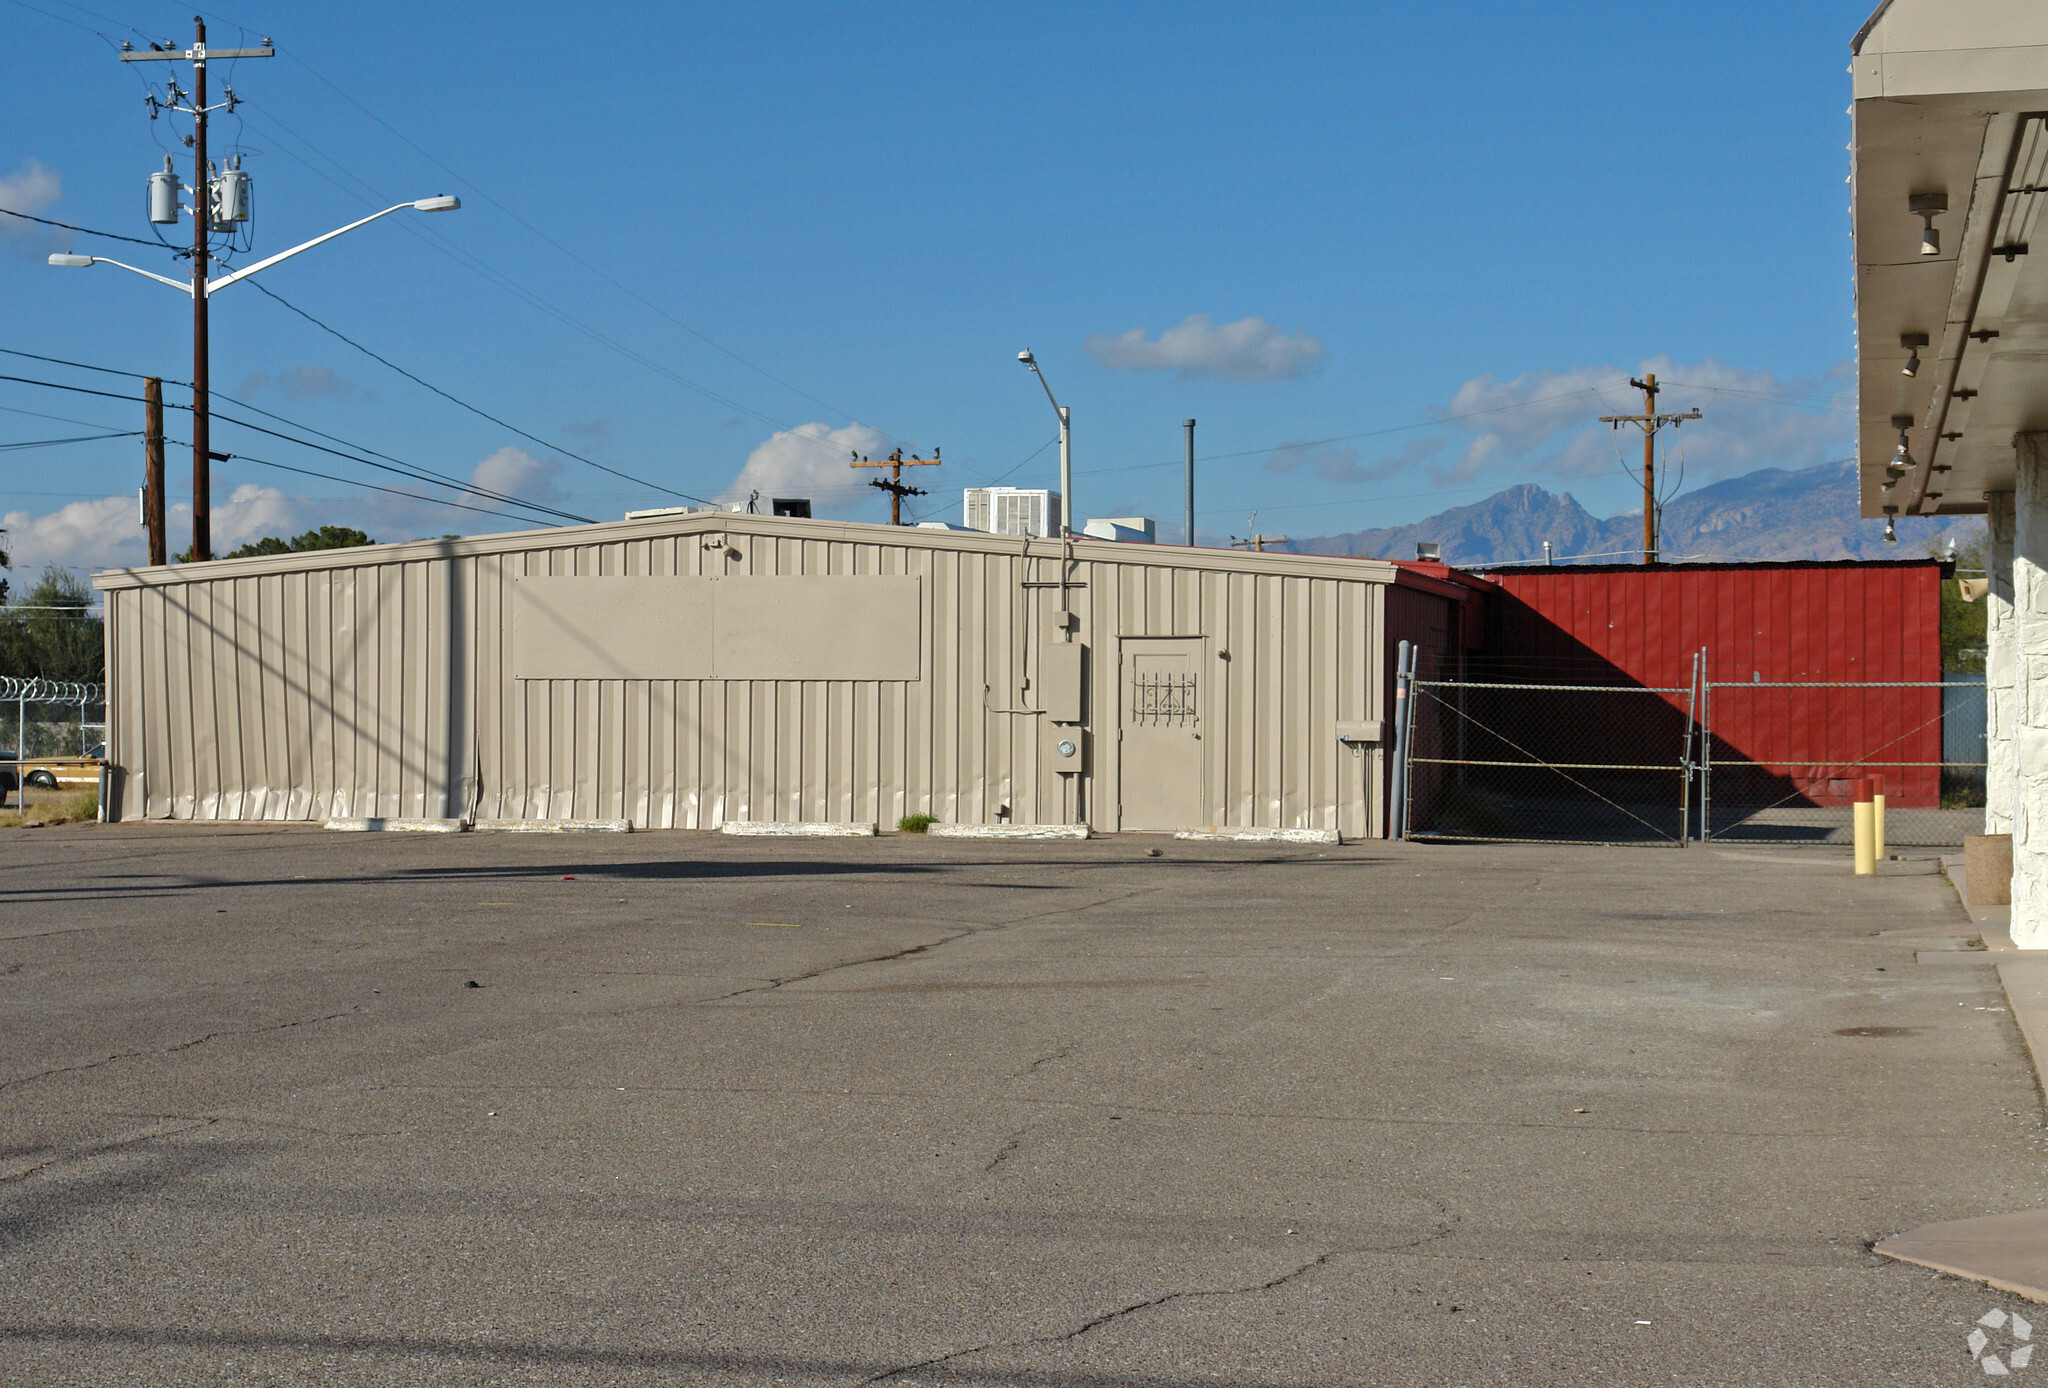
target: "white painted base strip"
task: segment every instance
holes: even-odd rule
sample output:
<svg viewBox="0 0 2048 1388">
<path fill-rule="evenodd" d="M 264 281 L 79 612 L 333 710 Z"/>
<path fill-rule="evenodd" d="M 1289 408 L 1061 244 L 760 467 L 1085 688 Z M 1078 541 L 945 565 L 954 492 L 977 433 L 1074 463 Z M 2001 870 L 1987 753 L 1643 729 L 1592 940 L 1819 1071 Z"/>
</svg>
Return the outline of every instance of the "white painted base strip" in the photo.
<svg viewBox="0 0 2048 1388">
<path fill-rule="evenodd" d="M 862 823 L 748 821 L 726 821 L 720 825 L 720 832 L 730 835 L 781 837 L 871 837 L 876 835 L 876 826 L 873 822 Z"/>
<path fill-rule="evenodd" d="M 352 818 L 336 818 L 325 821 L 324 827 L 330 830 L 352 832 L 379 832 L 460 833 L 466 828 L 461 819 L 421 819 L 356 817 Z"/>
<path fill-rule="evenodd" d="M 1176 839 L 1199 841 L 1333 845 L 1340 843 L 1340 837 L 1336 830 L 1317 829 L 1208 827 L 1182 830 L 1173 835 Z"/>
<path fill-rule="evenodd" d="M 631 821 L 623 819 L 563 819 L 547 820 L 479 819 L 471 826 L 474 833 L 533 833 L 556 834 L 606 833 L 632 833 Z"/>
<path fill-rule="evenodd" d="M 1085 840 L 1091 836 L 1088 825 L 945 824 L 932 824 L 925 832 L 929 837 L 954 839 L 1013 840 Z"/>
</svg>

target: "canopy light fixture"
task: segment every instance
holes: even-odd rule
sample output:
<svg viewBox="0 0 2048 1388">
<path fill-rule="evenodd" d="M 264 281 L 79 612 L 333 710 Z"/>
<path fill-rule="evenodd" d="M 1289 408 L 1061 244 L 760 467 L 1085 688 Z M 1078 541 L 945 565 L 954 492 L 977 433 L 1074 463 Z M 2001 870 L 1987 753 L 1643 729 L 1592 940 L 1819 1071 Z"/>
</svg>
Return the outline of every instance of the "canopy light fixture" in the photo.
<svg viewBox="0 0 2048 1388">
<path fill-rule="evenodd" d="M 1902 375 L 1911 378 L 1916 376 L 1921 364 L 1919 349 L 1929 345 L 1929 336 L 1923 332 L 1902 332 L 1899 339 L 1901 347 L 1909 349 L 1909 356 L 1902 370 Z"/>
<path fill-rule="evenodd" d="M 1945 193 L 1918 193 L 1910 196 L 1909 205 L 1910 213 L 1921 218 L 1923 223 L 1920 251 L 1921 255 L 1938 255 L 1941 249 L 1940 234 L 1933 224 L 1933 219 L 1949 210 Z"/>
<path fill-rule="evenodd" d="M 1887 544 L 1897 544 L 1897 538 L 1894 518 L 1888 514 L 1886 518 L 1883 540 Z"/>
</svg>

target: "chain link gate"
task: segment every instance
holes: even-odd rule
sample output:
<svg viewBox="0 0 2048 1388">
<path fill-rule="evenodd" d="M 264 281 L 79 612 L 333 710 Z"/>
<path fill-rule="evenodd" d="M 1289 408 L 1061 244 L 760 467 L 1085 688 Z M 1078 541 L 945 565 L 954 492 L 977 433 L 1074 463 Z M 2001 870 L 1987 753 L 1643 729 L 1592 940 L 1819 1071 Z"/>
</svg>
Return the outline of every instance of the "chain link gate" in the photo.
<svg viewBox="0 0 2048 1388">
<path fill-rule="evenodd" d="M 1721 842 L 1850 843 L 1855 780 L 1883 776 L 1888 846 L 1959 846 L 1965 835 L 1982 832 L 1985 797 L 1985 687 L 1981 678 L 1921 682 L 1710 682 L 1703 711 L 1703 837 Z"/>
<path fill-rule="evenodd" d="M 1688 762 L 1695 689 L 1417 680 L 1411 682 L 1404 823 L 1409 837 L 1616 843 L 1681 843 L 1691 834 Z"/>
<path fill-rule="evenodd" d="M 1950 846 L 1981 830 L 1985 791 L 1985 689 L 1980 676 L 1920 682 L 1710 682 L 1702 656 L 1690 688 L 1412 680 L 1402 753 L 1401 806 L 1406 837 L 1612 843 L 1757 842 L 1848 843 L 1855 780 L 1884 776 L 1888 845 Z"/>
</svg>

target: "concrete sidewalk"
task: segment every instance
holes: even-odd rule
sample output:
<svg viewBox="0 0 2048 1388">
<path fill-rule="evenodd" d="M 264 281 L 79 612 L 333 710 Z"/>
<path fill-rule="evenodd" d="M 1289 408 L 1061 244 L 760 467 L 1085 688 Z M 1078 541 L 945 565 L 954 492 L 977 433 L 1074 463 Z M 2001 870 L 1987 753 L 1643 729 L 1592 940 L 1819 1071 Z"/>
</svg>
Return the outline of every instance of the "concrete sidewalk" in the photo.
<svg viewBox="0 0 2048 1388">
<path fill-rule="evenodd" d="M 1963 1341 L 1984 1314 L 2028 1303 L 1870 1251 L 1900 1229 L 2048 1204 L 2035 1078 L 1988 954 L 1949 949 L 1970 927 L 1931 858 L 1857 880 L 1840 850 L 1246 845 L 1136 838 L 1020 844 L 910 838 L 768 841 L 680 833 L 566 838 L 85 826 L 0 834 L 0 1278 L 0 1382 L 118 1384 L 1588 1384 L 1916 1384 L 1981 1381 Z"/>
<path fill-rule="evenodd" d="M 1903 1232 L 1876 1245 L 1876 1252 L 2009 1291 L 2037 1302 L 2048 1302 L 2048 1209 L 2028 1209 L 2011 1213 L 1933 1223 Z M 1970 926 L 1956 929 L 1976 932 L 1968 943 L 1992 956 L 2006 1000 L 2032 1060 L 2037 1080 L 2048 1071 L 2048 954 L 2016 951 L 2009 933 L 2010 906 L 1972 903 L 1960 855 L 1940 860 Z M 1949 962 L 1922 952 L 1918 957 L 1924 963 Z"/>
</svg>

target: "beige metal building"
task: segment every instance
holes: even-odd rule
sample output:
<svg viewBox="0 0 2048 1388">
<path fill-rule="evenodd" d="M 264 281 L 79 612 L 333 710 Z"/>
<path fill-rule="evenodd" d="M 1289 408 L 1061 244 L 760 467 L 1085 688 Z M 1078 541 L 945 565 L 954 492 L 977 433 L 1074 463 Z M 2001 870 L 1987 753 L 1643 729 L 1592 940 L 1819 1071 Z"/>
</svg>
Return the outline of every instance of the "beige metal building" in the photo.
<svg viewBox="0 0 2048 1388">
<path fill-rule="evenodd" d="M 511 819 L 621 818 L 638 827 L 711 828 L 730 821 L 879 822 L 923 812 L 950 823 L 1087 824 L 1100 831 L 1219 826 L 1334 829 L 1349 837 L 1384 835 L 1392 647 L 1399 638 L 1445 647 L 1459 590 L 1385 562 L 1082 541 L 1049 540 L 702 512 L 551 530 L 100 573 L 107 614 L 112 813 L 121 819 L 316 820 L 345 817 Z"/>
</svg>

